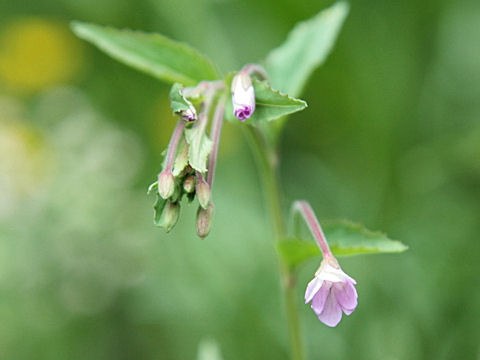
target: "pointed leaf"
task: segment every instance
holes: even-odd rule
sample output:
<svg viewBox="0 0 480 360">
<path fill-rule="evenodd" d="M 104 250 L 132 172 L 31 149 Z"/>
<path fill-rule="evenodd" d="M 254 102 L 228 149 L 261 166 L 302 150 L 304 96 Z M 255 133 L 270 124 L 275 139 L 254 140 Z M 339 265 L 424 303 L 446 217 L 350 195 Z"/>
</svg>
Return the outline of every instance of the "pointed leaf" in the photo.
<svg viewBox="0 0 480 360">
<path fill-rule="evenodd" d="M 405 251 L 409 247 L 398 241 L 389 239 L 385 234 L 378 232 L 373 232 L 366 229 L 361 225 L 345 221 L 338 221 L 324 225 L 325 236 L 333 253 L 336 257 L 382 253 L 396 253 Z M 317 245 L 314 241 L 306 241 L 299 239 L 287 239 L 278 245 L 278 250 L 286 262 L 291 266 L 296 266 L 308 259 L 314 257 L 321 258 L 321 253 Z"/>
<path fill-rule="evenodd" d="M 255 97 L 256 107 L 254 113 L 249 119 L 245 120 L 245 123 L 250 124 L 256 124 L 260 122 L 272 121 L 286 115 L 300 111 L 306 108 L 307 104 L 305 101 L 291 97 L 278 91 L 273 89 L 266 81 L 260 81 L 253 79 L 253 84 L 255 92 Z M 241 121 L 233 116 L 233 107 L 231 101 L 227 102 L 225 115 L 228 120 L 235 121 Z"/>
<path fill-rule="evenodd" d="M 123 30 L 75 21 L 71 24 L 72 29 L 77 36 L 95 45 L 101 50 L 121 62 L 169 83 L 179 82 L 185 85 L 194 85 L 202 80 L 216 80 L 217 72 L 210 60 L 188 45 L 184 43 L 177 42 L 159 34 L 145 33 L 139 31 Z"/>
<path fill-rule="evenodd" d="M 158 227 L 163 227 L 162 220 L 162 214 L 164 210 L 168 200 L 163 199 L 156 191 L 156 200 L 153 206 L 154 212 L 154 225 Z"/>
<path fill-rule="evenodd" d="M 189 153 L 188 146 L 185 139 L 180 143 L 174 163 L 172 172 L 175 177 L 178 177 L 182 172 L 188 164 L 189 160 Z"/>
<path fill-rule="evenodd" d="M 189 145 L 188 154 L 189 163 L 192 168 L 204 174 L 207 170 L 207 160 L 213 146 L 213 143 L 208 137 L 205 133 L 204 128 L 199 126 L 184 130 L 185 134 L 186 140 Z"/>
<path fill-rule="evenodd" d="M 147 191 L 147 194 L 157 193 L 158 191 L 158 180 L 156 181 L 150 185 Z"/>
<path fill-rule="evenodd" d="M 285 42 L 280 46 L 269 53 L 265 62 L 265 67 L 270 77 L 271 83 L 274 87 L 293 96 L 299 96 L 309 77 L 313 71 L 325 61 L 327 56 L 331 50 L 346 16 L 348 13 L 349 5 L 345 2 L 339 2 L 310 19 L 306 21 L 298 23 L 289 34 Z"/>
</svg>

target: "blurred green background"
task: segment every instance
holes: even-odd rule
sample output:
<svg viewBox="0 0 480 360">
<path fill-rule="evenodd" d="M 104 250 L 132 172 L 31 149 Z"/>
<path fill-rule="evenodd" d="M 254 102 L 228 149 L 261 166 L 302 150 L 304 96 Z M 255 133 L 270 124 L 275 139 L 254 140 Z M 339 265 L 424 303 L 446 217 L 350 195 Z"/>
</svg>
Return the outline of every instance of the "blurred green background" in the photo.
<svg viewBox="0 0 480 360">
<path fill-rule="evenodd" d="M 212 234 L 203 242 L 196 237 L 194 228 L 195 206 L 183 208 L 180 223 L 169 236 L 152 226 L 151 199 L 145 190 L 160 169 L 161 153 L 175 124 L 168 105 L 168 86 L 117 63 L 71 34 L 67 23 L 73 19 L 158 32 L 189 42 L 215 60 L 223 71 L 238 69 L 245 62 L 261 60 L 270 49 L 280 44 L 294 23 L 312 16 L 332 3 L 303 0 L 44 0 L 0 1 L 0 359 L 197 359 L 199 346 L 208 352 L 217 345 L 225 359 L 288 359 L 288 342 L 275 257 L 252 158 L 238 126 L 225 125 L 213 197 L 217 209 Z M 359 307 L 334 330 L 321 324 L 309 307 L 301 304 L 304 288 L 318 265 L 314 260 L 299 272 L 298 300 L 310 359 L 480 359 L 480 239 L 480 3 L 475 0 L 351 1 L 351 13 L 326 64 L 314 74 L 303 96 L 310 108 L 290 119 L 281 142 L 281 174 L 286 203 L 296 198 L 308 198 L 322 219 L 347 218 L 385 232 L 411 246 L 406 254 L 344 258 L 341 266 L 358 281 Z"/>
</svg>

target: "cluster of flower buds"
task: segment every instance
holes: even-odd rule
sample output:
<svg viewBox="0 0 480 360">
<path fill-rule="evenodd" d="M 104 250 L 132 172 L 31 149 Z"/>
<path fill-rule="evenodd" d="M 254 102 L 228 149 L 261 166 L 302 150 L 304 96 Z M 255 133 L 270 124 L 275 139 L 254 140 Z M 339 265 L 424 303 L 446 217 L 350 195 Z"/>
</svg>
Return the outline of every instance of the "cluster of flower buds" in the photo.
<svg viewBox="0 0 480 360">
<path fill-rule="evenodd" d="M 208 235 L 212 221 L 214 208 L 211 198 L 211 190 L 225 108 L 225 97 L 215 98 L 214 95 L 219 86 L 218 82 L 203 82 L 194 88 L 184 88 L 178 84 L 173 85 L 170 97 L 173 110 L 179 117 L 168 146 L 162 170 L 158 176 L 158 180 L 150 186 L 149 193 L 155 193 L 157 197 L 154 207 L 154 225 L 163 228 L 168 232 L 175 226 L 179 218 L 181 202 L 184 197 L 191 203 L 196 197 L 198 201 L 197 222 L 197 233 L 202 239 Z M 207 134 L 208 114 L 216 99 L 216 109 L 211 122 L 210 134 Z M 197 106 L 200 110 L 197 116 L 197 108 L 192 104 L 193 100 L 198 100 Z"/>
<path fill-rule="evenodd" d="M 149 193 L 156 193 L 157 199 L 154 205 L 154 223 L 168 232 L 175 226 L 179 217 L 181 200 L 185 197 L 191 202 L 196 198 L 199 204 L 197 215 L 197 234 L 202 238 L 208 235 L 211 226 L 214 210 L 211 193 L 220 137 L 226 102 L 226 91 L 224 83 L 220 81 L 210 82 L 205 81 L 200 83 L 195 87 L 184 88 L 181 84 L 174 84 L 170 93 L 171 104 L 173 111 L 179 118 L 166 152 L 163 168 L 158 177 L 157 181 L 150 186 Z M 232 78 L 231 95 L 234 116 L 243 121 L 249 118 L 255 110 L 255 95 L 250 73 L 258 71 L 256 65 L 248 65 Z M 205 132 L 209 121 L 210 110 L 215 102 L 215 110 L 211 120 L 210 133 Z"/>
</svg>

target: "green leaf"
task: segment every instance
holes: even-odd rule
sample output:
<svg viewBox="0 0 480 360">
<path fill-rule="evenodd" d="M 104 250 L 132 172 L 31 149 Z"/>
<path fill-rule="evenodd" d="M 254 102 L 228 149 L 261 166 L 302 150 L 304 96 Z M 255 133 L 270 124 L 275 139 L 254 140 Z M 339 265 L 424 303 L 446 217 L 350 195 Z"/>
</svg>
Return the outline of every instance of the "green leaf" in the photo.
<svg viewBox="0 0 480 360">
<path fill-rule="evenodd" d="M 174 163 L 172 172 L 174 176 L 174 177 L 178 177 L 182 172 L 188 164 L 189 160 L 189 151 L 188 146 L 185 139 L 184 139 L 180 144 Z"/>
<path fill-rule="evenodd" d="M 313 71 L 325 61 L 333 46 L 345 18 L 348 13 L 349 7 L 346 2 L 340 2 L 327 9 L 322 11 L 314 17 L 306 21 L 298 23 L 289 34 L 285 42 L 279 47 L 271 51 L 267 57 L 265 63 L 265 67 L 270 77 L 271 83 L 274 87 L 293 96 L 299 96 L 309 77 Z"/>
<path fill-rule="evenodd" d="M 347 256 L 364 254 L 383 253 L 395 253 L 407 251 L 408 247 L 399 241 L 389 239 L 386 234 L 379 232 L 374 232 L 366 229 L 361 224 L 344 221 L 330 223 L 326 225 L 325 232 L 332 252 L 337 256 Z"/>
<path fill-rule="evenodd" d="M 179 82 L 185 85 L 194 85 L 202 80 L 215 80 L 218 76 L 215 68 L 209 59 L 187 44 L 174 41 L 162 35 L 128 30 L 122 30 L 76 21 L 71 24 L 72 29 L 77 36 L 95 45 L 110 56 L 123 63 L 169 83 Z"/>
<path fill-rule="evenodd" d="M 197 126 L 192 128 L 185 130 L 185 134 L 186 140 L 189 145 L 188 154 L 189 163 L 192 168 L 204 174 L 207 170 L 207 160 L 213 146 L 213 143 L 208 137 L 205 133 L 204 127 Z"/>
<path fill-rule="evenodd" d="M 169 95 L 171 107 L 173 112 L 178 115 L 181 115 L 189 110 L 194 111 L 193 105 L 182 93 L 183 85 L 179 83 L 175 83 L 172 87 Z"/>
<path fill-rule="evenodd" d="M 255 97 L 256 107 L 254 113 L 249 119 L 245 120 L 245 123 L 250 124 L 256 124 L 262 122 L 271 121 L 286 115 L 291 114 L 303 110 L 308 106 L 306 102 L 302 100 L 294 98 L 275 90 L 265 81 L 252 80 L 255 92 Z M 233 116 L 233 107 L 231 101 L 227 102 L 225 115 L 228 120 L 233 121 L 240 121 Z"/>
<path fill-rule="evenodd" d="M 382 253 L 397 253 L 405 251 L 409 247 L 398 241 L 389 239 L 385 234 L 378 232 L 373 232 L 366 229 L 361 225 L 345 221 L 340 221 L 336 222 L 328 223 L 324 226 L 324 231 L 331 250 L 336 257 Z M 284 259 L 290 266 L 294 267 L 307 260 L 313 257 L 321 258 L 321 253 L 317 245 L 314 241 L 306 241 L 298 239 L 287 239 L 278 244 L 278 251 Z"/>
<path fill-rule="evenodd" d="M 162 215 L 168 200 L 163 199 L 156 191 L 156 200 L 153 206 L 154 212 L 154 225 L 158 227 L 163 227 L 162 219 Z"/>
<path fill-rule="evenodd" d="M 147 194 L 157 193 L 158 191 L 158 180 L 156 181 L 150 185 L 147 191 Z"/>
</svg>

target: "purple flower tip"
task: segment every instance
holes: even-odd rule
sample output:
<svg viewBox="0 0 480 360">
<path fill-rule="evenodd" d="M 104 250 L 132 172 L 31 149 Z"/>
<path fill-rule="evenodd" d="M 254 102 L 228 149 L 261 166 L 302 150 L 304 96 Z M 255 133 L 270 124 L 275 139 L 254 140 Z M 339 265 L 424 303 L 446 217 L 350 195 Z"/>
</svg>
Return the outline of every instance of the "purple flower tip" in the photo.
<svg viewBox="0 0 480 360">
<path fill-rule="evenodd" d="M 252 115 L 255 110 L 255 92 L 250 78 L 247 74 L 243 72 L 239 72 L 232 80 L 232 101 L 234 114 L 239 120 L 243 121 L 247 119 Z"/>
<path fill-rule="evenodd" d="M 196 119 L 194 114 L 187 114 L 186 116 L 186 120 L 189 121 L 194 121 Z"/>
<path fill-rule="evenodd" d="M 306 304 L 311 302 L 311 306 L 320 321 L 331 327 L 335 327 L 340 321 L 342 317 L 342 310 L 345 315 L 349 315 L 356 309 L 358 302 L 357 300 L 358 296 L 355 287 L 356 281 L 342 271 L 340 267 L 335 267 L 324 260 L 316 273 L 314 279 L 309 282 L 305 294 L 305 302 Z"/>
<path fill-rule="evenodd" d="M 188 109 L 182 110 L 180 114 L 183 119 L 188 122 L 195 121 L 196 119 L 196 113 L 195 109 L 192 104 L 192 106 Z"/>
<path fill-rule="evenodd" d="M 239 120 L 244 121 L 249 118 L 252 114 L 252 110 L 251 107 L 247 106 L 241 106 L 236 109 L 235 108 L 234 114 Z"/>
</svg>

